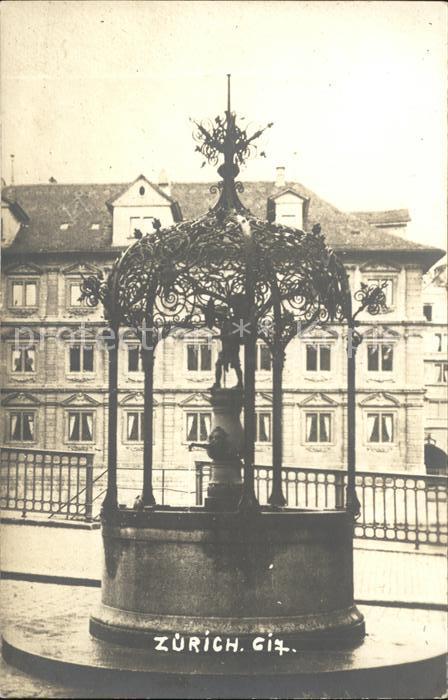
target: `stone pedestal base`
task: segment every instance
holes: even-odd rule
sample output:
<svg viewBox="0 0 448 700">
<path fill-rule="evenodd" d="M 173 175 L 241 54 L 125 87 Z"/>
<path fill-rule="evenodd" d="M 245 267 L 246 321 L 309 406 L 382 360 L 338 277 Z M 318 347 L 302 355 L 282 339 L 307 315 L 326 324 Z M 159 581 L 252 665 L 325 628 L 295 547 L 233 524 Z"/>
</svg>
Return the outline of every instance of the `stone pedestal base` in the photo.
<svg viewBox="0 0 448 700">
<path fill-rule="evenodd" d="M 118 512 L 116 522 L 103 523 L 105 563 L 102 585 L 102 604 L 91 616 L 91 633 L 100 638 L 127 645 L 146 647 L 154 634 L 187 635 L 203 638 L 208 635 L 238 636 L 243 639 L 266 634 L 278 635 L 297 649 L 342 648 L 360 643 L 364 636 L 364 620 L 353 602 L 352 525 L 348 514 L 338 511 L 315 512 L 309 511 L 260 512 L 250 516 L 239 514 L 198 511 L 156 511 L 141 515 L 137 528 L 129 512 Z"/>
<path fill-rule="evenodd" d="M 214 461 L 211 465 L 210 479 L 207 490 L 207 496 L 204 503 L 204 507 L 208 510 L 221 511 L 235 511 L 241 498 L 241 490 L 242 488 L 241 475 L 242 464 L 236 460 L 235 461 L 219 462 Z"/>
<path fill-rule="evenodd" d="M 243 401 L 243 391 L 237 387 L 232 389 L 213 389 L 211 393 L 211 402 L 213 409 L 213 429 L 222 429 L 226 437 L 222 447 L 216 446 L 212 458 L 210 478 L 204 505 L 206 509 L 219 512 L 236 510 L 241 497 L 242 481 L 241 476 L 242 464 L 236 455 L 229 458 L 225 452 L 229 451 L 238 455 L 243 446 L 243 432 L 240 417 Z"/>
</svg>

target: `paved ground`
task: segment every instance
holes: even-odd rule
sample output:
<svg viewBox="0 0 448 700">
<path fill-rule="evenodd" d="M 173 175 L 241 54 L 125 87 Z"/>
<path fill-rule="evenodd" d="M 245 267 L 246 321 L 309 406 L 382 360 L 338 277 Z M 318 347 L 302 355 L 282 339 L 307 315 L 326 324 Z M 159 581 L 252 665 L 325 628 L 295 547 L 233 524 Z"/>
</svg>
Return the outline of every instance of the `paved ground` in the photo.
<svg viewBox="0 0 448 700">
<path fill-rule="evenodd" d="M 356 541 L 354 554 L 355 574 L 355 598 L 361 601 L 401 602 L 420 605 L 434 604 L 439 606 L 447 604 L 446 561 L 442 548 L 423 548 L 417 552 L 409 546 Z M 100 579 L 102 552 L 100 531 L 61 528 L 30 525 L 4 524 L 2 528 L 1 569 L 10 572 L 93 579 Z M 27 583 L 16 581 L 2 581 L 2 596 L 3 624 L 15 619 L 26 620 L 29 608 L 38 603 L 32 592 L 45 585 L 48 592 L 45 605 L 50 609 L 52 604 L 60 604 L 61 596 L 66 596 L 68 610 L 78 610 L 86 599 L 99 595 L 99 590 L 80 586 L 69 586 Z M 27 675 L 0 661 L 0 693 L 2 697 L 13 698 L 17 697 L 66 698 L 93 697 L 87 691 L 47 682 Z M 431 625 L 439 613 L 419 610 L 415 615 L 427 615 L 427 624 Z"/>
<path fill-rule="evenodd" d="M 87 635 L 88 616 L 100 598 L 100 589 L 66 585 L 4 580 L 1 584 L 2 626 L 20 625 L 27 639 L 31 609 L 33 617 L 33 640 L 41 633 L 45 633 L 45 653 L 59 656 L 63 646 L 82 663 L 86 661 L 76 644 L 77 628 L 86 629 L 81 636 Z M 440 612 L 425 610 L 406 610 L 402 612 L 388 608 L 359 606 L 367 621 L 369 637 L 365 645 L 352 654 L 354 664 L 359 651 L 361 666 L 370 655 L 366 648 L 371 645 L 374 650 L 375 663 L 382 659 L 383 646 L 374 641 L 379 631 L 387 630 L 394 636 L 392 645 L 389 640 L 387 646 L 394 652 L 408 660 L 409 651 L 403 647 L 403 640 L 412 639 L 412 644 L 425 648 L 429 643 L 433 649 L 443 649 L 445 638 L 445 615 Z M 2 675 L 1 690 L 2 697 L 74 697 L 102 697 L 101 688 L 86 690 L 44 681 L 24 674 L 2 662 L 0 669 Z M 66 624 L 73 631 L 69 638 L 61 635 L 62 626 L 70 610 L 76 610 L 79 621 Z M 159 697 L 148 687 L 148 697 Z M 105 697 L 114 697 L 109 687 Z M 400 620 L 398 629 L 394 630 L 396 619 Z M 45 622 L 49 617 L 53 619 L 53 625 Z"/>
</svg>

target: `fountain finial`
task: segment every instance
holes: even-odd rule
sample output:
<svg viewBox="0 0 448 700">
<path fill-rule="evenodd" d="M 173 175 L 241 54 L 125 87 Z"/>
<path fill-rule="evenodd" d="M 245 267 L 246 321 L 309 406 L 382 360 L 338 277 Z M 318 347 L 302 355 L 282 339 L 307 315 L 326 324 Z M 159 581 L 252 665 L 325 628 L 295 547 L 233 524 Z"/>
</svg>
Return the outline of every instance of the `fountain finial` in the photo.
<svg viewBox="0 0 448 700">
<path fill-rule="evenodd" d="M 207 162 L 217 166 L 220 155 L 224 157 L 224 162 L 218 167 L 218 173 L 224 181 L 218 185 L 221 195 L 214 209 L 229 211 L 245 211 L 245 208 L 238 198 L 237 192 L 244 191 L 241 183 L 234 182 L 240 171 L 240 165 L 244 164 L 256 147 L 254 141 L 260 137 L 266 128 L 272 127 L 272 123 L 250 135 L 247 131 L 236 123 L 236 116 L 231 111 L 231 73 L 227 75 L 227 109 L 224 117 L 218 116 L 210 123 L 206 124 L 194 122 L 197 128 L 195 138 L 197 145 L 195 150 L 201 153 L 205 157 L 204 166 Z M 215 185 L 211 190 L 216 191 Z"/>
</svg>

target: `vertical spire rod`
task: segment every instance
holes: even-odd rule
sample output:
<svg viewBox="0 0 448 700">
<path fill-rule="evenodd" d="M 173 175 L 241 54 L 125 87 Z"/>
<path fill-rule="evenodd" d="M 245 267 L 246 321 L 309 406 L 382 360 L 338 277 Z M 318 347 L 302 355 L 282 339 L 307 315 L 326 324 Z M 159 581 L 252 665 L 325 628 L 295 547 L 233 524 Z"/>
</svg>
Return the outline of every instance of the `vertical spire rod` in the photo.
<svg viewBox="0 0 448 700">
<path fill-rule="evenodd" d="M 231 84 L 230 82 L 231 78 L 231 74 L 227 74 L 227 111 L 230 115 L 231 107 Z"/>
</svg>

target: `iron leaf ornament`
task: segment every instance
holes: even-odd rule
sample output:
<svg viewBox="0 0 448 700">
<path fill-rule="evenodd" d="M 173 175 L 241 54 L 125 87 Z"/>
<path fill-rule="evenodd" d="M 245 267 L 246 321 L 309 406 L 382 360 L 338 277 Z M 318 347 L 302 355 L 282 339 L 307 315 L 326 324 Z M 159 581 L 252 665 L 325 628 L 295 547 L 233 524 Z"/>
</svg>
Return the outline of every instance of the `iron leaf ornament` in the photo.
<svg viewBox="0 0 448 700">
<path fill-rule="evenodd" d="M 196 128 L 193 136 L 197 144 L 194 150 L 204 156 L 206 160 L 202 163 L 202 168 L 207 162 L 212 165 L 217 165 L 220 156 L 225 154 L 229 146 L 230 138 L 233 151 L 234 163 L 242 166 L 257 150 L 257 146 L 254 142 L 269 128 L 273 126 L 272 122 L 251 134 L 244 128 L 236 123 L 235 113 L 226 112 L 224 117 L 218 116 L 208 123 L 203 123 L 192 120 Z M 263 151 L 258 154 L 262 157 L 266 157 L 266 153 Z M 235 176 L 239 173 L 239 168 L 235 167 Z"/>
</svg>

